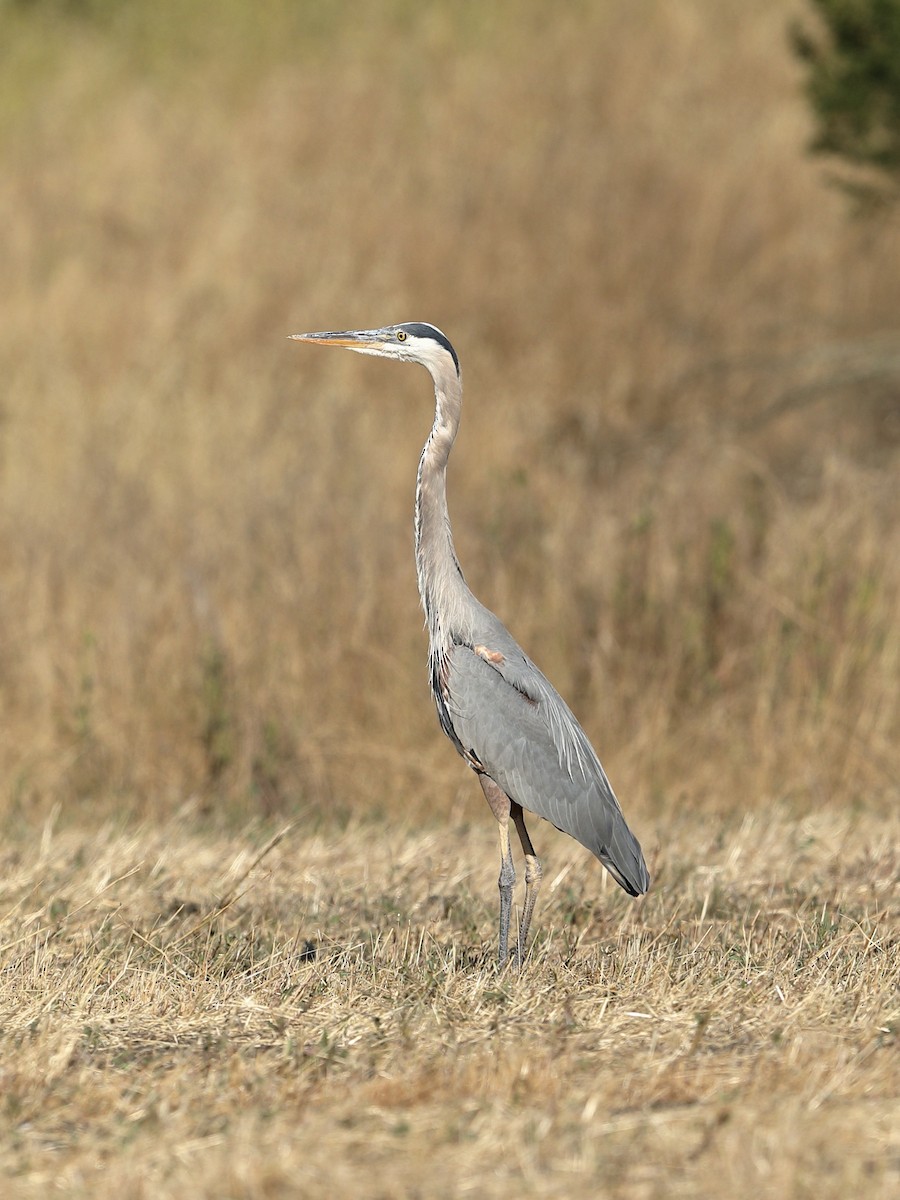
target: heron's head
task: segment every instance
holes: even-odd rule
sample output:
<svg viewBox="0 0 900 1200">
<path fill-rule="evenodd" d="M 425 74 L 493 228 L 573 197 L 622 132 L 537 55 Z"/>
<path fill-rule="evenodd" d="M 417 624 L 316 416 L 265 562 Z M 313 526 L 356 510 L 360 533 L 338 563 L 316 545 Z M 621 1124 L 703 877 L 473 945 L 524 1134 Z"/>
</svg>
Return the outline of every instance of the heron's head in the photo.
<svg viewBox="0 0 900 1200">
<path fill-rule="evenodd" d="M 350 349 L 356 352 L 421 364 L 427 368 L 436 380 L 449 371 L 459 377 L 459 362 L 455 351 L 448 339 L 438 328 L 426 323 L 406 323 L 370 330 L 310 333 L 290 335 L 293 339 Z"/>
</svg>

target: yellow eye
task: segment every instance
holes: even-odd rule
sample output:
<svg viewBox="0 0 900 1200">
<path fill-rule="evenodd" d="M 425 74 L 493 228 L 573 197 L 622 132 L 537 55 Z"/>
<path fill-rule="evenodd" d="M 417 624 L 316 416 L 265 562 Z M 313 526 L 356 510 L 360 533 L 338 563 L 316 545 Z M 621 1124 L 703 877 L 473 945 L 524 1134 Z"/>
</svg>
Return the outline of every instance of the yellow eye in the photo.
<svg viewBox="0 0 900 1200">
<path fill-rule="evenodd" d="M 404 330 L 399 330 L 396 335 L 398 341 L 402 342 L 407 339 L 407 334 Z"/>
</svg>

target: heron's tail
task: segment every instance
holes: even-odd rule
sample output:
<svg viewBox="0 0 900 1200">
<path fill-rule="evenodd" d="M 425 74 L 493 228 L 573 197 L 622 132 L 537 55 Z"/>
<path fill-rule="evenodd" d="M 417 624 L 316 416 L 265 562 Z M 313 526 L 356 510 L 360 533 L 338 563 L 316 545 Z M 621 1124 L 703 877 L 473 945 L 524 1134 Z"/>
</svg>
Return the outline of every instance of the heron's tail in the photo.
<svg viewBox="0 0 900 1200">
<path fill-rule="evenodd" d="M 640 845 L 628 827 L 623 817 L 618 813 L 618 819 L 615 823 L 609 845 L 600 849 L 597 856 L 619 885 L 630 895 L 637 896 L 647 892 L 651 881 Z"/>
</svg>

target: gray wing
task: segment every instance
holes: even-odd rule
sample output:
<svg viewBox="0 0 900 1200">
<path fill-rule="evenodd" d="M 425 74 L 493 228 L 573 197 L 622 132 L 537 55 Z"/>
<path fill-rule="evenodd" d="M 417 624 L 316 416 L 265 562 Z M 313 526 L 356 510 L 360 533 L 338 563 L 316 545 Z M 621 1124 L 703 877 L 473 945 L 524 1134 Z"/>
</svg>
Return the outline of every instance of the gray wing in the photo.
<svg viewBox="0 0 900 1200">
<path fill-rule="evenodd" d="M 511 799 L 573 837 L 595 854 L 624 889 L 634 896 L 646 892 L 650 881 L 639 843 L 628 828 L 609 781 L 585 733 L 555 689 L 502 627 L 491 631 L 491 646 L 452 645 L 442 666 L 446 715 L 452 725 L 451 738 L 468 758 L 470 754 Z"/>
</svg>

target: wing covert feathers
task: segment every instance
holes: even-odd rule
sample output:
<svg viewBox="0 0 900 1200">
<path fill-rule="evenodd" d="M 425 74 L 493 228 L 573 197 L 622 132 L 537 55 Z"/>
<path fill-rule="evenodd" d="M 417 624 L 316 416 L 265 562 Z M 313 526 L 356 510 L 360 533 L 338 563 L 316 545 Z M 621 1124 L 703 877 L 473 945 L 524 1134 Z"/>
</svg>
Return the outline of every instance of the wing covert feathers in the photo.
<svg viewBox="0 0 900 1200">
<path fill-rule="evenodd" d="M 440 667 L 441 695 L 437 698 L 442 725 L 465 758 L 489 775 L 513 800 L 575 838 L 596 855 L 620 885 L 633 896 L 646 892 L 650 881 L 639 843 L 628 828 L 607 776 L 582 728 L 554 688 L 507 633 L 505 643 L 471 646 L 456 644 L 446 653 Z"/>
</svg>

